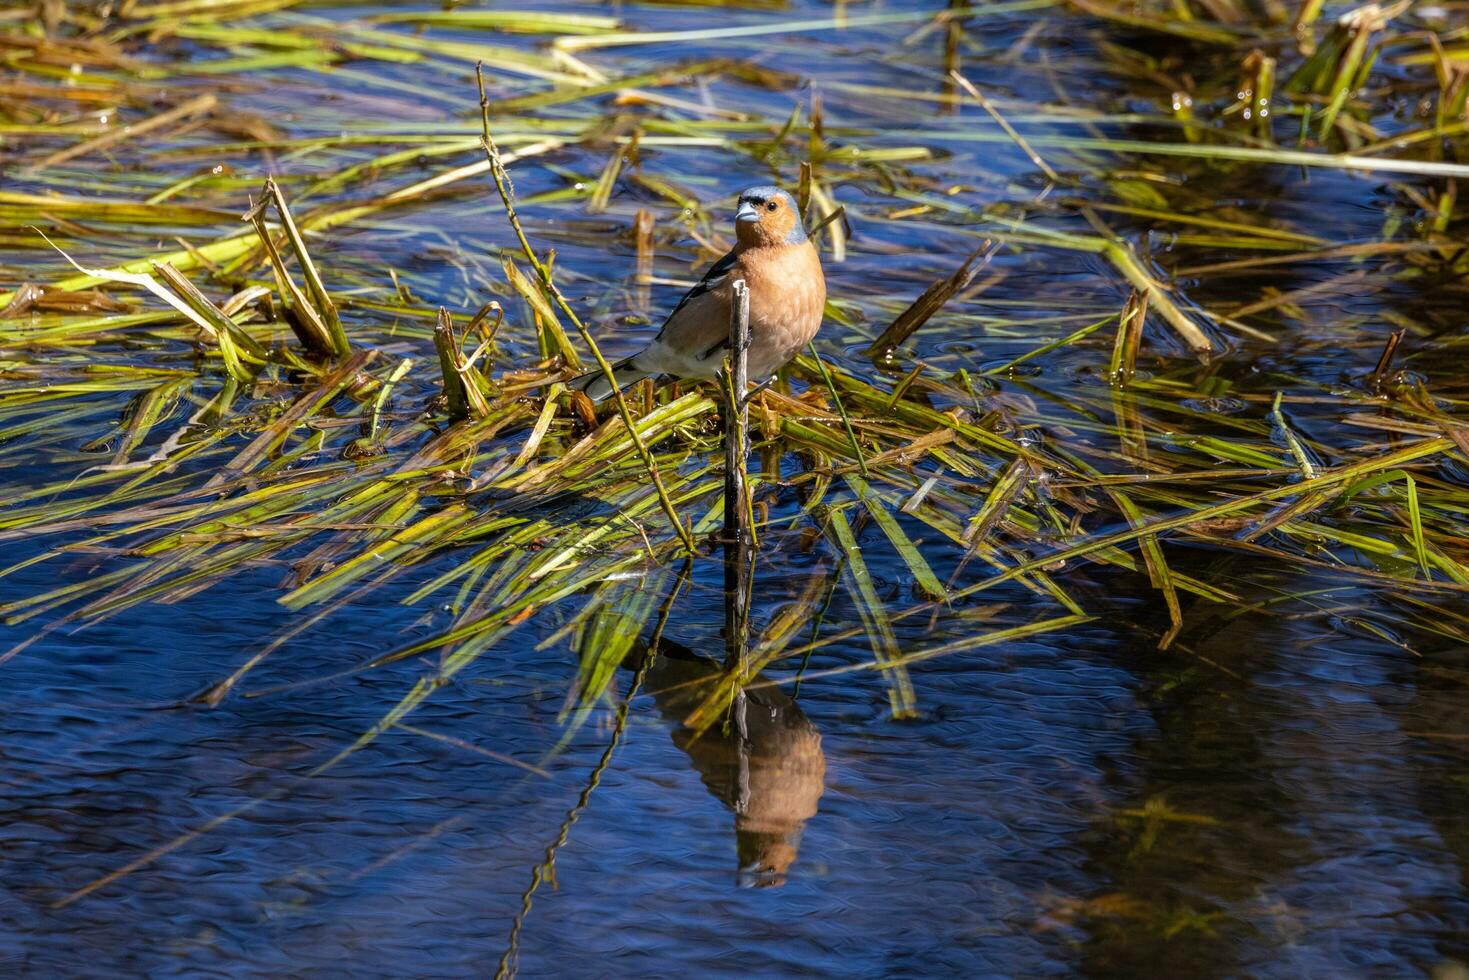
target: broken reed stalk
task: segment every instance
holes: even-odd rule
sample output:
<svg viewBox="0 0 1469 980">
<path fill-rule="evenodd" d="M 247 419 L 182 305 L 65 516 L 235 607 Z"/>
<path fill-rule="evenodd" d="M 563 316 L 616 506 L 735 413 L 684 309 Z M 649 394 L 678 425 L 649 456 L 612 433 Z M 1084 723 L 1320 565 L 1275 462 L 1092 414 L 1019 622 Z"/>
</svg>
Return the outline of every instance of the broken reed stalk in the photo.
<svg viewBox="0 0 1469 980">
<path fill-rule="evenodd" d="M 645 311 L 651 306 L 651 288 L 653 268 L 653 233 L 655 220 L 652 212 L 646 208 L 640 208 L 634 218 L 635 244 L 635 273 L 634 278 L 636 302 L 639 309 Z"/>
<path fill-rule="evenodd" d="M 1109 368 L 1109 376 L 1114 384 L 1125 385 L 1135 377 L 1136 361 L 1148 308 L 1151 291 L 1133 289 L 1120 316 Z"/>
<path fill-rule="evenodd" d="M 933 316 L 958 292 L 968 287 L 978 273 L 984 269 L 998 252 L 1000 246 L 990 239 L 986 239 L 971 252 L 956 271 L 947 277 L 934 282 L 907 308 L 866 349 L 867 356 L 876 360 L 885 360 L 892 357 L 894 351 Z"/>
<path fill-rule="evenodd" d="M 265 213 L 277 191 L 272 180 L 268 179 L 260 198 L 242 215 L 242 219 L 252 224 L 271 268 L 282 304 L 287 312 L 286 321 L 304 348 L 313 355 L 327 359 L 337 356 L 340 350 L 337 337 L 287 272 L 283 258 L 273 236 L 265 223 Z M 340 343 L 345 344 L 344 334 Z"/>
<path fill-rule="evenodd" d="M 1406 333 L 1406 328 L 1400 328 L 1391 334 L 1386 342 L 1373 371 L 1369 377 L 1369 381 L 1373 388 L 1380 388 L 1390 368 L 1397 350 Z"/>
<path fill-rule="evenodd" d="M 1164 319 L 1184 341 L 1195 354 L 1206 355 L 1213 351 L 1212 343 L 1199 327 L 1170 299 L 1160 284 L 1145 270 L 1132 248 L 1114 237 L 1105 243 L 1102 252 L 1138 291 L 1150 293 L 1150 301 Z"/>
<path fill-rule="evenodd" d="M 552 279 L 548 268 L 534 253 L 519 221 L 512 199 L 508 176 L 489 128 L 489 104 L 484 85 L 482 62 L 477 62 L 475 70 L 480 102 L 482 130 L 481 145 L 486 155 L 493 180 L 510 224 L 528 261 L 536 272 L 547 294 L 571 321 L 588 347 L 611 388 L 618 413 L 651 480 L 661 508 L 671 523 L 688 553 L 692 554 L 696 549 L 691 533 L 680 519 L 669 496 L 656 462 L 638 431 L 612 368 L 581 319 L 569 305 Z"/>
<path fill-rule="evenodd" d="M 455 347 L 455 342 L 451 319 L 447 309 L 440 307 L 434 332 L 434 343 L 438 354 L 443 382 L 443 391 L 447 405 L 447 414 L 451 421 L 457 421 L 468 417 L 468 402 L 464 380 L 458 369 Z"/>
<path fill-rule="evenodd" d="M 264 192 L 272 199 L 279 218 L 296 255 L 310 296 L 324 323 L 333 352 L 338 357 L 346 357 L 350 352 L 350 346 L 336 308 L 307 250 L 303 237 L 298 229 L 290 212 L 283 194 L 273 177 L 267 177 Z"/>
<path fill-rule="evenodd" d="M 747 506 L 748 404 L 746 394 L 748 383 L 747 357 L 750 340 L 748 287 L 742 279 L 732 283 L 729 337 L 729 368 L 726 374 L 724 512 L 724 554 L 726 646 L 726 669 L 739 670 L 743 676 L 748 626 L 747 618 L 749 530 L 747 526 Z M 736 714 L 740 714 L 743 704 L 741 693 L 736 700 Z"/>
</svg>

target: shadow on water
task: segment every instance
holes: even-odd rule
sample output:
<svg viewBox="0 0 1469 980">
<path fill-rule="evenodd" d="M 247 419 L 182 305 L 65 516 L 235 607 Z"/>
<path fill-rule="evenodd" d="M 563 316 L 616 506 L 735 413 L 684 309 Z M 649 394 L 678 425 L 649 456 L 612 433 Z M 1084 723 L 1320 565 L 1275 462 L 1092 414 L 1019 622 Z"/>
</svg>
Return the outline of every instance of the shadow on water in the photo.
<svg viewBox="0 0 1469 980">
<path fill-rule="evenodd" d="M 1421 702 L 1443 703 L 1429 678 L 1465 684 L 1439 650 L 1410 665 L 1385 662 L 1373 643 L 1340 634 L 1339 619 L 1365 613 L 1361 593 L 1299 578 L 1290 569 L 1244 569 L 1237 560 L 1197 556 L 1186 567 L 1240 584 L 1244 608 L 1231 611 L 1197 605 L 1177 645 L 1186 661 L 1139 646 L 1116 651 L 1134 667 L 1152 725 L 1126 752 L 1127 769 L 1108 776 L 1115 803 L 1083 838 L 1090 872 L 1105 886 L 1064 911 L 1086 925 L 1083 966 L 1086 975 L 1221 977 L 1283 972 L 1321 976 L 1348 962 L 1365 975 L 1392 973 L 1403 962 L 1452 975 L 1469 948 L 1460 926 L 1469 908 L 1462 893 L 1465 836 L 1458 821 L 1444 821 L 1446 794 L 1462 797 L 1462 779 L 1448 776 L 1412 744 L 1420 737 L 1453 751 L 1467 739 L 1462 714 L 1438 714 L 1435 733 L 1404 733 L 1401 712 L 1433 725 Z"/>
</svg>

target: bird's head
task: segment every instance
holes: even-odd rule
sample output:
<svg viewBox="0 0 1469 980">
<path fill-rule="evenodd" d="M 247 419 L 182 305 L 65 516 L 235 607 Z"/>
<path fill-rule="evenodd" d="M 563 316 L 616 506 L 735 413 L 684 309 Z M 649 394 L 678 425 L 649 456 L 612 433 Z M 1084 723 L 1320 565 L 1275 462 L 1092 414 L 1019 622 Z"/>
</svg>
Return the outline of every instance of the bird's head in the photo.
<svg viewBox="0 0 1469 980">
<path fill-rule="evenodd" d="M 735 219 L 737 240 L 748 247 L 784 244 L 799 244 L 807 239 L 795 200 L 789 193 L 774 186 L 758 186 L 747 189 L 740 194 Z"/>
</svg>

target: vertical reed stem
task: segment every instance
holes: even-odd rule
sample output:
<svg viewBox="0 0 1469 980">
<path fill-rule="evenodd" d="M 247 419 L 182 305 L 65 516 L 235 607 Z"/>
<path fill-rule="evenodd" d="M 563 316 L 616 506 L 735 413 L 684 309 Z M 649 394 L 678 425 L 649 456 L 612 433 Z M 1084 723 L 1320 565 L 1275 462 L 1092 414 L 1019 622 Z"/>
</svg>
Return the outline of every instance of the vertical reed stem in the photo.
<svg viewBox="0 0 1469 980">
<path fill-rule="evenodd" d="M 476 77 L 480 101 L 482 129 L 482 145 L 491 174 L 508 220 L 520 243 L 524 254 L 536 272 L 547 296 L 571 321 L 588 347 L 611 388 L 614 403 L 632 442 L 649 475 L 661 507 L 690 555 L 696 550 L 691 533 L 681 520 L 668 494 L 656 462 L 637 429 L 620 386 L 616 382 L 612 367 L 602 354 L 590 332 L 554 283 L 549 265 L 538 258 L 531 246 L 516 213 L 508 175 L 499 151 L 490 134 L 488 101 L 484 87 L 482 63 L 476 62 Z"/>
<path fill-rule="evenodd" d="M 745 501 L 748 446 L 748 406 L 745 398 L 748 385 L 747 355 L 749 344 L 749 294 L 744 280 L 732 283 L 729 346 L 729 368 L 726 377 L 724 521 L 725 618 L 727 631 L 727 668 L 744 670 L 748 625 L 746 619 L 748 584 L 748 559 L 749 539 Z"/>
</svg>

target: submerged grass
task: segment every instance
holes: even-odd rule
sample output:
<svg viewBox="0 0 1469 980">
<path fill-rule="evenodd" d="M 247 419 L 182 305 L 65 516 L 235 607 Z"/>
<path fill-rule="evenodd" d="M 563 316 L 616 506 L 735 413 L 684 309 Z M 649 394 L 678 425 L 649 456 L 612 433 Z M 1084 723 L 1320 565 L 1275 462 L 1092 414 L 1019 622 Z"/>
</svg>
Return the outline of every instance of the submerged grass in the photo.
<svg viewBox="0 0 1469 980">
<path fill-rule="evenodd" d="M 458 9 L 347 20 L 306 2 L 124 4 L 112 17 L 59 5 L 53 22 L 0 27 L 5 93 L 0 164 L 24 179 L 0 195 L 0 456 L 7 464 L 2 579 L 45 563 L 69 570 L 49 589 L 7 598 L 0 616 L 32 631 L 0 657 L 15 657 L 56 629 L 95 622 L 145 604 L 183 602 L 244 573 L 279 568 L 283 626 L 198 697 L 202 704 L 251 693 L 250 673 L 325 616 L 380 595 L 447 607 L 449 620 L 317 684 L 431 654 L 395 708 L 315 774 L 369 744 L 532 620 L 576 651 L 564 744 L 601 704 L 617 704 L 614 748 L 642 675 L 619 704 L 614 679 L 655 614 L 661 632 L 689 574 L 672 586 L 667 569 L 689 561 L 697 579 L 723 511 L 715 401 L 710 390 L 630 388 L 605 419 L 558 383 L 589 364 L 610 376 L 611 325 L 657 323 L 652 287 L 675 288 L 725 247 L 729 180 L 708 178 L 713 162 L 801 187 L 835 284 L 823 340 L 752 403 L 756 580 L 800 578 L 786 602 L 757 605 L 749 674 L 718 679 L 685 723 L 698 731 L 720 722 L 739 687 L 875 672 L 895 719 L 923 713 L 918 663 L 1077 627 L 1109 611 L 1096 575 L 1148 590 L 1163 615 L 1138 627 L 1160 649 L 1185 649 L 1196 604 L 1239 605 L 1230 581 L 1201 573 L 1199 555 L 1235 555 L 1386 594 L 1418 630 L 1469 640 L 1431 601 L 1469 591 L 1468 441 L 1462 380 L 1392 365 L 1403 330 L 1421 348 L 1461 349 L 1427 318 L 1373 306 L 1399 339 L 1345 321 L 1335 292 L 1444 288 L 1465 272 L 1455 208 L 1465 130 L 1462 76 L 1420 56 L 1452 38 L 1398 29 L 1384 10 L 1321 26 L 1319 4 L 1295 20 L 1205 17 L 1235 5 L 1022 3 L 812 19 L 779 15 L 745 26 L 643 32 L 611 17 Z M 1124 24 L 1129 44 L 1098 47 L 1139 79 L 1156 111 L 1107 113 L 1075 100 L 1048 59 L 1037 66 L 1053 98 L 989 92 L 957 69 L 961 43 L 946 46 L 931 118 L 914 119 L 915 92 L 837 78 L 820 102 L 745 47 L 671 64 L 582 60 L 606 49 L 901 29 L 960 36 L 1023 12 L 1055 25 Z M 1185 176 L 1235 183 L 1296 170 L 1375 173 L 1396 201 L 1390 225 L 1368 232 L 1201 199 Z M 353 102 L 282 121 L 237 108 L 254 77 L 279 77 L 294 93 L 347 76 L 366 102 L 421 96 L 404 118 L 345 117 Z M 1258 386 L 1230 360 L 1291 343 L 1341 360 L 1330 380 L 1261 358 Z M 1198 73 L 1147 53 L 1153 33 L 1199 48 Z M 555 39 L 499 52 L 457 33 L 486 30 Z M 1373 108 L 1380 91 L 1439 107 L 1403 122 Z M 1012 174 L 960 155 L 993 143 L 1026 161 Z M 883 282 L 843 273 L 870 255 L 892 260 Z M 1067 295 L 1043 277 L 1058 263 L 1086 285 Z M 1300 267 L 1332 270 L 1325 282 L 1298 283 Z M 476 94 L 467 73 L 481 57 L 488 67 Z M 1007 613 L 975 604 L 997 589 Z M 1373 74 L 1391 48 L 1393 77 Z"/>
</svg>

